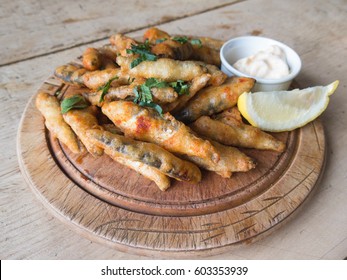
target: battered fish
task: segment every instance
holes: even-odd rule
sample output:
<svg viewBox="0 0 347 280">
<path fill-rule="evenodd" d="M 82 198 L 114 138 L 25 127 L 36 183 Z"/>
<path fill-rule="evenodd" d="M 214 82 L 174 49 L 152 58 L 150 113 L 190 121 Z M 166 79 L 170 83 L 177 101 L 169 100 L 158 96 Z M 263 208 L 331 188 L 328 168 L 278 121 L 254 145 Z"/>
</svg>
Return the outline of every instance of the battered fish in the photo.
<svg viewBox="0 0 347 280">
<path fill-rule="evenodd" d="M 84 147 L 79 143 L 77 138 L 75 134 L 69 125 L 64 121 L 61 111 L 60 105 L 57 97 L 51 95 L 45 92 L 39 92 L 36 98 L 36 106 L 45 118 L 45 124 L 48 130 L 63 143 L 74 153 L 80 153 L 84 151 Z"/>
<path fill-rule="evenodd" d="M 266 133 L 257 128 L 242 123 L 238 123 L 236 120 L 230 119 L 212 119 L 207 116 L 202 116 L 190 125 L 193 131 L 197 132 L 198 134 L 214 140 L 225 145 L 235 146 L 238 147 L 253 148 L 263 150 L 273 150 L 278 152 L 282 152 L 285 148 L 285 144 Z"/>
<path fill-rule="evenodd" d="M 96 117 L 97 113 L 97 109 L 94 105 L 84 109 L 73 109 L 69 111 L 63 115 L 64 120 L 68 123 L 73 130 L 90 153 L 95 157 L 103 155 L 103 149 L 91 142 L 90 138 L 86 134 L 87 129 L 96 129 L 94 128 L 103 129 L 99 125 Z"/>
<path fill-rule="evenodd" d="M 214 141 L 210 141 L 213 145 L 217 152 L 221 155 L 219 161 L 215 163 L 208 162 L 204 158 L 200 158 L 195 156 L 185 156 L 186 159 L 193 162 L 199 166 L 207 170 L 216 172 L 220 175 L 225 178 L 229 178 L 233 172 L 245 172 L 250 170 L 254 168 L 256 164 L 255 164 L 254 160 L 249 157 L 240 151 L 236 148 L 230 146 L 226 146 L 221 144 Z"/>
<path fill-rule="evenodd" d="M 219 86 L 211 86 L 203 89 L 192 99 L 188 103 L 182 110 L 174 114 L 177 119 L 186 122 L 193 122 L 201 116 L 206 115 L 210 115 L 218 113 L 224 110 L 232 107 L 236 105 L 238 98 L 242 93 L 246 91 L 250 91 L 254 84 L 255 80 L 251 78 L 241 77 L 233 77 L 228 79 L 225 83 Z"/>
<path fill-rule="evenodd" d="M 193 61 L 180 61 L 167 58 L 160 58 L 155 61 L 144 61 L 139 64 L 135 67 L 131 69 L 130 65 L 134 58 L 128 57 L 119 56 L 117 59 L 117 64 L 121 66 L 122 70 L 126 72 L 131 76 L 137 77 L 137 76 L 145 78 L 155 78 L 163 80 L 169 82 L 173 82 L 179 80 L 187 81 L 191 81 L 194 77 L 199 76 L 207 72 L 207 68 L 203 66 L 197 62 Z"/>
<path fill-rule="evenodd" d="M 211 143 L 198 137 L 186 126 L 174 118 L 168 113 L 161 115 L 154 110 L 136 105 L 132 102 L 126 101 L 113 101 L 115 102 L 105 103 L 102 107 L 102 112 L 118 127 L 123 131 L 125 135 L 135 139 L 154 143 L 162 147 L 171 152 L 204 158 L 206 161 L 213 162 L 218 162 L 220 156 Z"/>
<path fill-rule="evenodd" d="M 137 161 L 157 169 L 161 172 L 168 176 L 176 179 L 180 181 L 185 181 L 195 183 L 199 182 L 201 179 L 201 172 L 197 166 L 189 162 L 180 159 L 164 149 L 154 144 L 133 140 L 129 138 L 98 129 L 87 130 L 87 137 L 92 140 L 93 143 L 104 149 L 105 153 L 111 156 L 112 158 L 117 157 L 123 157 L 133 161 Z"/>
</svg>

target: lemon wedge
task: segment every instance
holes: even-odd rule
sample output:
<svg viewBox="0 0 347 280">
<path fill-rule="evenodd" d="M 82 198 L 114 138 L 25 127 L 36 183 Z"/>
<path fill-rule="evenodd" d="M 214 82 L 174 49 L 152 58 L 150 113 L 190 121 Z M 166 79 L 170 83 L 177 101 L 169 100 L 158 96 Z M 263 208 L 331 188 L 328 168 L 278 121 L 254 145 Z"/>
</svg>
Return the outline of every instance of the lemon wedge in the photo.
<svg viewBox="0 0 347 280">
<path fill-rule="evenodd" d="M 252 125 L 266 131 L 278 132 L 285 131 L 290 131 L 303 126 L 318 117 L 326 109 L 329 102 L 329 97 L 336 89 L 340 81 L 336 81 L 326 86 L 319 86 L 302 89 L 296 89 L 289 91 L 259 92 L 252 93 L 246 92 L 241 95 L 238 100 L 238 106 L 239 110 L 245 119 Z"/>
</svg>

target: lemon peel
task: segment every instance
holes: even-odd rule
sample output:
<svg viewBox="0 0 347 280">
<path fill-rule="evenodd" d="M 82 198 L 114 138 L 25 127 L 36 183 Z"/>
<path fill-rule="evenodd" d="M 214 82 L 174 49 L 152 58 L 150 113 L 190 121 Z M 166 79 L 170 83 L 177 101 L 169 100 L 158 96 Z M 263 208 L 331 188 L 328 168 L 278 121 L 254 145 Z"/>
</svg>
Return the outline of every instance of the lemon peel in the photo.
<svg viewBox="0 0 347 280">
<path fill-rule="evenodd" d="M 238 106 L 239 110 L 245 119 L 252 125 L 261 129 L 261 130 L 275 132 L 290 131 L 303 126 L 312 121 L 324 112 L 328 105 L 329 101 L 329 96 L 333 94 L 338 87 L 339 81 L 337 80 L 326 86 L 317 86 L 304 89 L 296 89 L 289 91 L 257 92 L 254 93 L 246 92 L 241 95 L 238 100 Z"/>
</svg>

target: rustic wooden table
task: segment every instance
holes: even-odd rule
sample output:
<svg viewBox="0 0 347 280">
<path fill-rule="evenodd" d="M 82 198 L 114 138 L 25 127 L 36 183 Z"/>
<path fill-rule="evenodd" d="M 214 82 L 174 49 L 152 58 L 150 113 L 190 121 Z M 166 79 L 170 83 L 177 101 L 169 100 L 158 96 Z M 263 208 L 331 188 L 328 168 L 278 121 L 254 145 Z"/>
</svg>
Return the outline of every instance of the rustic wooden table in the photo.
<svg viewBox="0 0 347 280">
<path fill-rule="evenodd" d="M 259 35 L 276 39 L 293 47 L 302 58 L 303 67 L 296 82 L 302 87 L 327 84 L 338 79 L 340 84 L 322 118 L 328 144 L 327 159 L 325 173 L 312 198 L 289 223 L 257 242 L 235 248 L 226 253 L 207 257 L 215 259 L 344 259 L 347 255 L 347 169 L 346 158 L 347 124 L 345 112 L 347 108 L 346 81 L 347 68 L 344 61 L 347 56 L 347 2 L 343 0 L 314 0 L 276 1 L 258 0 L 236 1 L 229 0 L 197 1 L 106 1 L 102 0 L 96 5 L 91 1 L 74 1 L 4 0 L 0 5 L 0 95 L 2 107 L 0 111 L 1 120 L 0 129 L 0 259 L 142 259 L 149 258 L 118 251 L 83 238 L 51 215 L 35 197 L 25 182 L 19 169 L 16 147 L 16 136 L 21 115 L 30 98 L 55 67 L 76 58 L 88 45 L 103 45 L 110 34 L 121 32 L 136 36 L 149 26 L 158 26 L 172 34 L 191 34 L 214 37 L 226 40 L 233 37 L 245 35 Z"/>
</svg>

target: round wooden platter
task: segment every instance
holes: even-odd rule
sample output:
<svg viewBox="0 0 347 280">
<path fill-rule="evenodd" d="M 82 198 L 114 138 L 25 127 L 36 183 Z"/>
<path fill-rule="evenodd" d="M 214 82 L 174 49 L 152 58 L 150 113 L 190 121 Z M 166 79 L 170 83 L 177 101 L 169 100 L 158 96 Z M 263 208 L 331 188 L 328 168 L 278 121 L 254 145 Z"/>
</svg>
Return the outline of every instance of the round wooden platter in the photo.
<svg viewBox="0 0 347 280">
<path fill-rule="evenodd" d="M 223 252 L 240 243 L 251 242 L 272 231 L 291 217 L 309 196 L 316 185 L 324 167 L 326 145 L 324 131 L 321 122 L 317 120 L 300 129 L 287 133 L 280 133 L 273 135 L 287 143 L 287 150 L 283 153 L 247 149 L 241 150 L 257 161 L 257 168 L 245 173 L 234 173 L 230 179 L 225 179 L 212 172 L 203 171 L 203 179 L 197 186 L 172 180 L 172 186 L 165 192 L 160 191 L 155 184 L 133 171 L 113 161 L 105 155 L 99 158 L 95 158 L 88 154 L 76 156 L 51 136 L 45 128 L 43 118 L 34 105 L 35 95 L 28 104 L 22 118 L 18 134 L 18 151 L 20 167 L 29 185 L 43 203 L 58 217 L 87 238 L 106 244 L 123 251 L 152 256 L 194 256 L 209 255 Z M 53 94 L 60 90 L 71 90 L 52 76 L 39 89 Z"/>
</svg>

